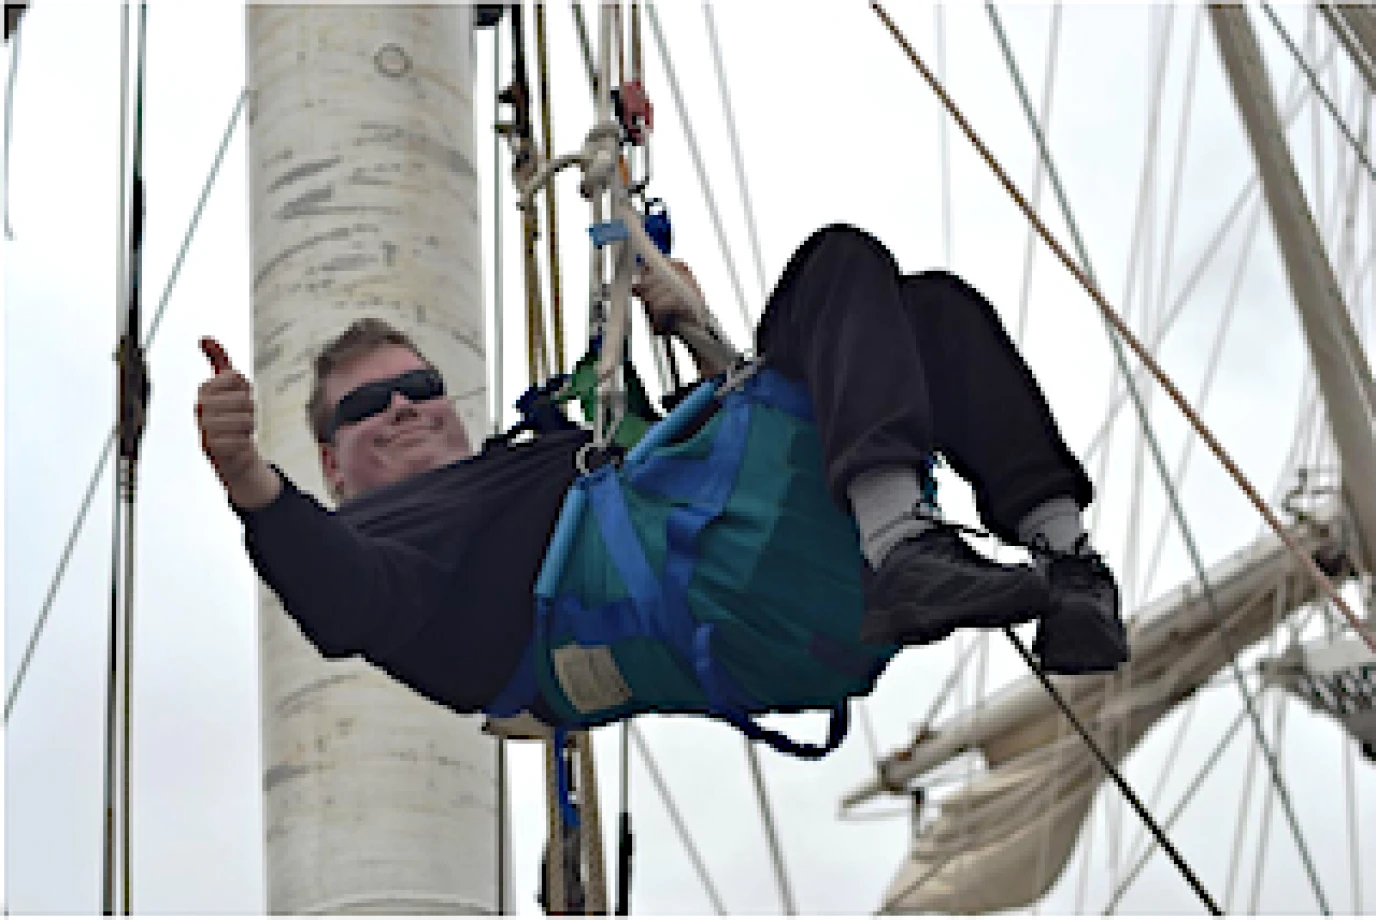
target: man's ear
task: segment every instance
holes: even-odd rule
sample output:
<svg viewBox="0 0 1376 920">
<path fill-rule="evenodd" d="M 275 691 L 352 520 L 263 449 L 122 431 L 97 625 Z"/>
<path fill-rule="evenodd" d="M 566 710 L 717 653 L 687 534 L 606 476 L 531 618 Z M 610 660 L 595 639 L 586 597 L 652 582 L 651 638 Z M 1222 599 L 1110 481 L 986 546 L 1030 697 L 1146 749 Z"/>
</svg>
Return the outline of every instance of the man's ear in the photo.
<svg viewBox="0 0 1376 920">
<path fill-rule="evenodd" d="M 326 443 L 318 444 L 321 467 L 327 487 L 336 501 L 342 500 L 342 478 L 339 468 L 337 453 L 333 445 Z"/>
</svg>

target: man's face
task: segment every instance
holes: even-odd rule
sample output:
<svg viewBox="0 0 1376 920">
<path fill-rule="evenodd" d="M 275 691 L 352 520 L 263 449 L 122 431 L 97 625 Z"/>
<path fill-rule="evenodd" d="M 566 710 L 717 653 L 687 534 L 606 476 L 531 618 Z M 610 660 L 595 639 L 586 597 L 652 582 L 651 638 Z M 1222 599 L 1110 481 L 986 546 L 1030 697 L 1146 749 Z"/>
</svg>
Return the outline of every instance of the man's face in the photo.
<svg viewBox="0 0 1376 920">
<path fill-rule="evenodd" d="M 330 444 L 321 445 L 321 462 L 326 478 L 341 502 L 407 477 L 464 459 L 472 454 L 466 432 L 447 395 L 414 403 L 400 392 L 393 392 L 385 409 L 364 419 L 339 426 Z M 341 399 L 358 387 L 426 368 L 426 363 L 404 346 L 382 345 L 339 368 L 324 381 L 324 397 L 332 412 Z"/>
</svg>

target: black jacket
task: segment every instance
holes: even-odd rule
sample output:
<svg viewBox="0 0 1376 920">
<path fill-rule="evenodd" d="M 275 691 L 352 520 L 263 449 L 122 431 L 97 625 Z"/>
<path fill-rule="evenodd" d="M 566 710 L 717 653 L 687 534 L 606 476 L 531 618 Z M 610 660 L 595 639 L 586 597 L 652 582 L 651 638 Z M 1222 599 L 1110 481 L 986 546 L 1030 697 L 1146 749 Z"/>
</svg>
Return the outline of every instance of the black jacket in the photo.
<svg viewBox="0 0 1376 920">
<path fill-rule="evenodd" d="M 489 704 L 509 679 L 532 633 L 534 584 L 566 491 L 575 478 L 574 455 L 589 435 L 578 431 L 544 436 L 534 442 L 512 446 L 492 442 L 476 457 L 413 477 L 348 502 L 332 513 L 283 476 L 284 487 L 273 503 L 256 511 L 236 510 L 245 526 L 245 543 L 255 568 L 320 652 L 331 659 L 359 654 L 419 693 L 458 712 L 475 712 Z"/>
</svg>

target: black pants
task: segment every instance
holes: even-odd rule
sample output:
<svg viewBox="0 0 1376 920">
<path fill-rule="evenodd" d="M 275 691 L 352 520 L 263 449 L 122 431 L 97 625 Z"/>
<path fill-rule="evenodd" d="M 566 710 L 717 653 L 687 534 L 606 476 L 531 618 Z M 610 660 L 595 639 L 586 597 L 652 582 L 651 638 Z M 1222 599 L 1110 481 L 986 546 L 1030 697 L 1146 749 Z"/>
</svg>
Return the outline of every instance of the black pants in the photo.
<svg viewBox="0 0 1376 920">
<path fill-rule="evenodd" d="M 961 279 L 941 271 L 902 276 L 892 255 L 876 238 L 851 226 L 832 225 L 812 235 L 793 255 L 769 301 L 757 332 L 757 349 L 774 369 L 807 383 L 825 455 L 830 491 L 840 507 L 849 512 L 848 486 L 857 475 L 885 465 L 919 468 L 927 452 L 939 451 L 953 470 L 972 485 L 984 525 L 1005 541 L 1016 542 L 1016 526 L 1025 514 L 1052 497 L 1070 496 L 1083 508 L 1092 500 L 1093 489 L 1080 463 L 1064 443 L 1040 389 L 988 301 Z"/>
</svg>

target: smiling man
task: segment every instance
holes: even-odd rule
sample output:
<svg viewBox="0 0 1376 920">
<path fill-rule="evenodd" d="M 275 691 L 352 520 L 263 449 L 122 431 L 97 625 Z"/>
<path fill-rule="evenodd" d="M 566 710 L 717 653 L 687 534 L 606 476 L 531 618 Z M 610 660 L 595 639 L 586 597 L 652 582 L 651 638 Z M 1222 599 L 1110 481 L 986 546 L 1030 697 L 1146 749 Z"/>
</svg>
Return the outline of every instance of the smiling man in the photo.
<svg viewBox="0 0 1376 920">
<path fill-rule="evenodd" d="M 798 249 L 772 293 L 757 334 L 758 350 L 777 373 L 806 385 L 821 446 L 827 487 L 835 504 L 852 514 L 860 539 L 865 611 L 857 639 L 874 647 L 936 642 L 958 628 L 988 629 L 1039 619 L 1035 649 L 1050 672 L 1079 673 L 1113 670 L 1128 657 L 1113 574 L 1089 545 L 1079 517 L 1093 490 L 1080 464 L 1063 443 L 1045 400 L 991 305 L 968 284 L 942 271 L 903 275 L 889 252 L 868 233 L 840 225 L 817 232 Z M 516 670 L 533 631 L 533 587 L 587 431 L 559 431 L 519 445 L 491 438 L 476 455 L 437 372 L 407 336 L 374 318 L 353 324 L 318 355 L 308 413 L 325 478 L 340 508 L 329 512 L 263 458 L 255 447 L 252 389 L 216 342 L 202 341 L 216 375 L 202 385 L 197 409 L 204 448 L 245 528 L 245 543 L 256 569 L 316 646 L 328 657 L 362 654 L 410 686 L 457 711 L 479 711 L 492 703 Z M 973 486 L 982 520 L 1003 541 L 1028 547 L 1034 564 L 1000 564 L 977 553 L 926 495 L 920 471 L 933 450 Z M 711 328 L 700 302 L 681 301 L 682 289 L 651 275 L 635 288 L 657 329 Z M 721 371 L 718 357 L 693 354 L 705 376 Z M 756 599 L 744 596 L 733 602 L 748 614 Z M 686 265 L 676 264 L 691 288 L 697 287 Z"/>
</svg>

